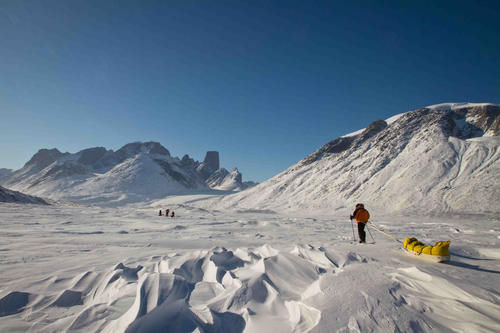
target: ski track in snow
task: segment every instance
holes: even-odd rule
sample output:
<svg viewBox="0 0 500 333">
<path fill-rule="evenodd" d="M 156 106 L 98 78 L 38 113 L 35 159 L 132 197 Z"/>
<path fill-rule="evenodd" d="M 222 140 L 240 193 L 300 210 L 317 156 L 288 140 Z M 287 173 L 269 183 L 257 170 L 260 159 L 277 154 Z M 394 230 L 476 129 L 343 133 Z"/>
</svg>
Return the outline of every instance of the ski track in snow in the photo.
<svg viewBox="0 0 500 333">
<path fill-rule="evenodd" d="M 248 210 L 225 212 L 191 206 L 203 200 L 198 195 L 171 198 L 147 207 L 102 208 L 79 206 L 48 206 L 0 204 L 0 265 L 0 331 L 4 332 L 161 332 L 430 332 L 435 331 L 498 332 L 500 319 L 500 230 L 498 218 L 479 216 L 420 217 L 374 216 L 373 220 L 379 227 L 402 240 L 406 236 L 413 236 L 426 243 L 451 239 L 452 262 L 445 264 L 434 264 L 420 261 L 404 254 L 397 243 L 371 229 L 376 244 L 360 245 L 352 242 L 352 227 L 346 216 L 293 216 L 271 211 Z M 158 208 L 175 209 L 177 218 L 157 217 Z"/>
</svg>

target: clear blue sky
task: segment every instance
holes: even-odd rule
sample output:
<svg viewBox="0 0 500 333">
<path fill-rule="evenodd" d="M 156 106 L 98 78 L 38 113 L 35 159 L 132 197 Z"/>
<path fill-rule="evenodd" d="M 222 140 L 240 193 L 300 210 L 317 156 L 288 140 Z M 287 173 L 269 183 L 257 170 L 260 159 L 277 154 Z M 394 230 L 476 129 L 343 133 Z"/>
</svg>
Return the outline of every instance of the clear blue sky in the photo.
<svg viewBox="0 0 500 333">
<path fill-rule="evenodd" d="M 238 167 L 246 180 L 262 181 L 285 169 L 332 139 L 367 126 L 370 122 L 430 104 L 465 101 L 500 103 L 500 6 L 498 1 L 175 1 L 49 1 L 1 0 L 0 5 L 0 167 L 19 169 L 40 147 L 72 152 L 95 146 L 117 149 L 132 141 L 160 141 L 175 157 L 187 154 L 201 161 L 207 150 L 219 150 L 223 168 Z"/>
</svg>

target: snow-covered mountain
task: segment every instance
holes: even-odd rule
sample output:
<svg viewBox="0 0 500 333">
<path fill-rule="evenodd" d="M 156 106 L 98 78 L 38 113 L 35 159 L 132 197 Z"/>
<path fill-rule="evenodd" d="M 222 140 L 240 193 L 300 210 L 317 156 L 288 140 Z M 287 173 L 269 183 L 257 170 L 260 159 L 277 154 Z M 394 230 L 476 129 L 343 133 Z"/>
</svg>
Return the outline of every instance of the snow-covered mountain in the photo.
<svg viewBox="0 0 500 333">
<path fill-rule="evenodd" d="M 2 184 L 4 180 L 11 176 L 13 170 L 4 168 L 0 168 L 0 184 Z"/>
<path fill-rule="evenodd" d="M 427 107 L 394 116 L 389 119 L 375 121 L 366 128 L 331 141 L 291 167 L 267 181 L 246 191 L 223 198 L 219 204 L 222 208 L 239 207 L 258 209 L 279 209 L 283 210 L 314 209 L 328 211 L 351 209 L 356 202 L 363 202 L 372 209 L 382 212 L 435 212 L 500 213 L 500 162 L 500 106 L 492 104 L 446 103 Z"/>
<path fill-rule="evenodd" d="M 239 191 L 249 188 L 247 187 L 255 186 L 255 182 L 242 182 L 242 175 L 237 168 L 235 168 L 230 172 L 225 169 L 219 169 L 210 176 L 206 181 L 209 186 L 214 189 L 226 191 Z"/>
<path fill-rule="evenodd" d="M 0 186 L 0 202 L 11 203 L 22 203 L 41 204 L 45 204 L 43 205 L 49 204 L 47 201 L 41 198 L 24 194 L 20 192 L 10 190 Z"/>
<path fill-rule="evenodd" d="M 156 142 L 137 142 L 125 145 L 115 152 L 101 147 L 89 148 L 74 154 L 62 153 L 56 149 L 41 149 L 20 169 L 10 174 L 3 182 L 5 187 L 34 195 L 89 203 L 116 204 L 149 200 L 163 197 L 170 194 L 179 194 L 197 191 L 204 191 L 220 187 L 229 190 L 239 190 L 245 187 L 241 180 L 241 176 L 232 178 L 227 170 L 219 168 L 219 152 L 208 152 L 204 161 L 200 163 L 186 155 L 181 159 L 171 156 L 168 150 Z"/>
</svg>

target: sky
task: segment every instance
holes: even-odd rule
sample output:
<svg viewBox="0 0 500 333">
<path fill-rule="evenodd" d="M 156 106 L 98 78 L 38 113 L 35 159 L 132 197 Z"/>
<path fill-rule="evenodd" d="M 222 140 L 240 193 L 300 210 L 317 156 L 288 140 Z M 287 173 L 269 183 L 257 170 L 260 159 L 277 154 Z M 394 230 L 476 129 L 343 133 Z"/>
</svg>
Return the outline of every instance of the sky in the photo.
<svg viewBox="0 0 500 333">
<path fill-rule="evenodd" d="M 0 168 L 19 169 L 41 148 L 53 148 L 74 153 L 85 148 L 100 146 L 115 150 L 128 143 L 138 141 L 158 141 L 175 156 L 188 155 L 202 161 L 207 150 L 220 151 L 222 168 L 238 167 L 245 180 L 264 181 L 292 165 L 333 139 L 365 127 L 375 120 L 429 105 L 447 102 L 487 102 L 500 104 L 500 2 L 490 1 L 189 1 L 106 1 L 84 0 L 36 1 L 2 0 L 0 4 Z"/>
</svg>

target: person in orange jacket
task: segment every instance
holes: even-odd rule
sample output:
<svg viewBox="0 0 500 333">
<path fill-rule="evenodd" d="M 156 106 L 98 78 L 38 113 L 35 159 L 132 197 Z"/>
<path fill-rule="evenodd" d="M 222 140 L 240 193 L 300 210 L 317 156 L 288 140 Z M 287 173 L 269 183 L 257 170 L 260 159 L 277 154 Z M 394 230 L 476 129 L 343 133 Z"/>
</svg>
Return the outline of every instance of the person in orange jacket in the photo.
<svg viewBox="0 0 500 333">
<path fill-rule="evenodd" d="M 166 209 L 165 214 L 166 217 L 170 216 L 169 215 L 170 209 Z"/>
<path fill-rule="evenodd" d="M 364 204 L 358 203 L 356 206 L 355 210 L 351 216 L 350 215 L 350 220 L 355 219 L 358 227 L 359 243 L 365 243 L 366 241 L 366 234 L 364 230 L 366 225 L 366 223 L 368 223 L 370 216 L 369 212 L 364 208 Z"/>
</svg>

